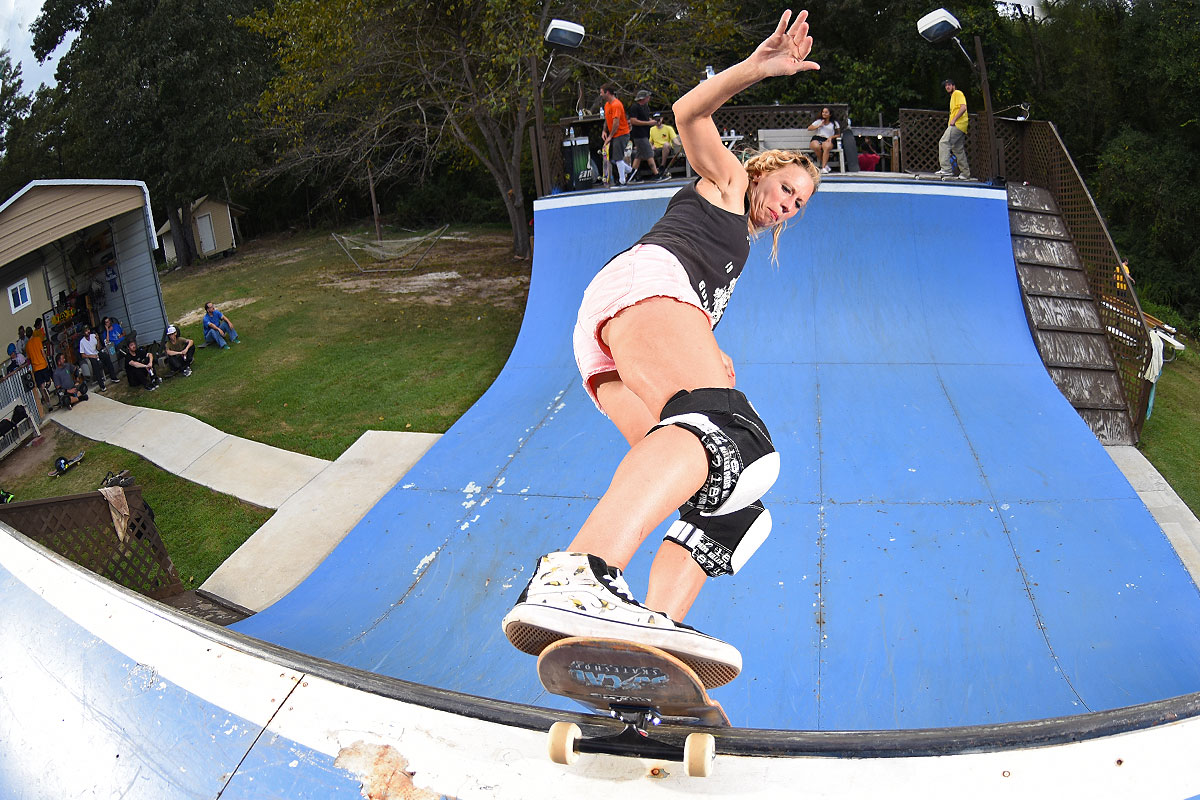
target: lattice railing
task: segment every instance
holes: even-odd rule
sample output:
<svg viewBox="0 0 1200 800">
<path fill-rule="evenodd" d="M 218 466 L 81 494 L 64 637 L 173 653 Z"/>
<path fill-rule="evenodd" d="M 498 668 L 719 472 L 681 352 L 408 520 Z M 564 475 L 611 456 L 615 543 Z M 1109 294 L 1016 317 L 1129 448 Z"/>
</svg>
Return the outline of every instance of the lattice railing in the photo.
<svg viewBox="0 0 1200 800">
<path fill-rule="evenodd" d="M 119 533 L 108 502 L 99 492 L 44 499 L 23 501 L 0 505 L 0 520 L 42 545 L 85 568 L 114 582 L 154 599 L 165 599 L 183 591 L 182 582 L 169 556 L 139 487 L 124 488 L 129 512 L 128 522 Z"/>
<path fill-rule="evenodd" d="M 1048 190 L 1052 193 L 1086 271 L 1088 282 L 1120 373 L 1122 386 L 1135 430 L 1140 433 L 1148 397 L 1143 375 L 1151 355 L 1149 334 L 1136 293 L 1124 276 L 1119 255 L 1093 199 L 1053 124 L 1046 121 L 1022 122 L 1022 167 L 1019 179 Z"/>
</svg>

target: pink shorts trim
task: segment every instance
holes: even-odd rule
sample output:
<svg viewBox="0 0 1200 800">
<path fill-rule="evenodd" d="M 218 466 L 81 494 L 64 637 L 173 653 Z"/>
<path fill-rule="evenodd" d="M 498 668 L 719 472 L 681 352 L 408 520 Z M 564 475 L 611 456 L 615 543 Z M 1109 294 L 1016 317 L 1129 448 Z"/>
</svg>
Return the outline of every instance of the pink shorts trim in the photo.
<svg viewBox="0 0 1200 800">
<path fill-rule="evenodd" d="M 587 393 L 603 413 L 590 381 L 596 376 L 617 370 L 615 362 L 600 338 L 600 332 L 604 325 L 621 311 L 651 297 L 668 297 L 693 306 L 703 311 L 711 327 L 713 318 L 702 306 L 679 259 L 659 245 L 644 244 L 635 246 L 612 259 L 594 278 L 585 291 L 573 335 L 574 354 Z"/>
</svg>

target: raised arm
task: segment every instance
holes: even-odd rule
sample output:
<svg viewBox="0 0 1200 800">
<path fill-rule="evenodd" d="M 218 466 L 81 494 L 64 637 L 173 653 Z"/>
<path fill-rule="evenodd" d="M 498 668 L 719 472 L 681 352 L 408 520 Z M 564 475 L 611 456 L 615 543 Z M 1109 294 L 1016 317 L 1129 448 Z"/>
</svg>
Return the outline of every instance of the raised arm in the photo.
<svg viewBox="0 0 1200 800">
<path fill-rule="evenodd" d="M 783 13 L 775 30 L 748 58 L 701 83 L 678 100 L 673 107 L 680 136 L 694 170 L 716 187 L 724 201 L 721 205 L 736 213 L 742 213 L 747 179 L 741 163 L 724 145 L 712 117 L 713 113 L 735 95 L 767 77 L 792 75 L 798 72 L 819 69 L 819 65 L 806 59 L 812 47 L 812 39 L 808 32 L 807 11 L 801 11 L 789 27 L 791 13 L 790 9 Z"/>
</svg>

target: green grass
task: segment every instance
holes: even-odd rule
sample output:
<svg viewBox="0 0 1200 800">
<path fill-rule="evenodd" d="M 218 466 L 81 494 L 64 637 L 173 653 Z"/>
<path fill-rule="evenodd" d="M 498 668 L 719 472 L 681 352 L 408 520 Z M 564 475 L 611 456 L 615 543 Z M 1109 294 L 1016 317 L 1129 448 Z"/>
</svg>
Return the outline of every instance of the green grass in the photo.
<svg viewBox="0 0 1200 800">
<path fill-rule="evenodd" d="M 204 581 L 224 560 L 274 513 L 214 491 L 165 471 L 127 450 L 112 445 L 85 439 L 49 422 L 43 443 L 22 453 L 24 470 L 20 475 L 6 474 L 4 488 L 15 494 L 18 501 L 68 495 L 96 491 L 107 472 L 129 469 L 143 493 L 143 497 L 155 512 L 155 521 L 174 564 L 187 588 L 194 588 Z M 70 458 L 83 451 L 85 459 L 60 477 L 48 477 L 58 456 Z"/>
<path fill-rule="evenodd" d="M 1165 365 L 1157 385 L 1151 418 L 1144 425 L 1139 446 L 1144 454 L 1193 512 L 1200 517 L 1200 383 L 1200 356 L 1190 346 L 1176 361 Z"/>
<path fill-rule="evenodd" d="M 201 308 L 208 299 L 226 308 L 243 342 L 227 350 L 200 348 L 191 378 L 171 380 L 153 394 L 119 388 L 111 396 L 140 405 L 188 413 L 228 433 L 321 458 L 334 460 L 367 429 L 443 432 L 484 392 L 501 370 L 520 328 L 530 264 L 512 260 L 506 231 L 475 228 L 466 233 L 471 239 L 439 241 L 416 272 L 362 275 L 326 233 L 279 238 L 252 245 L 233 258 L 192 270 L 167 273 L 163 278 L 164 299 L 172 321 Z M 454 271 L 459 276 L 414 294 L 396 291 L 404 280 Z M 202 343 L 201 325 L 197 322 L 183 326 L 183 335 Z M 250 304 L 230 309 L 231 302 L 249 299 Z"/>
</svg>

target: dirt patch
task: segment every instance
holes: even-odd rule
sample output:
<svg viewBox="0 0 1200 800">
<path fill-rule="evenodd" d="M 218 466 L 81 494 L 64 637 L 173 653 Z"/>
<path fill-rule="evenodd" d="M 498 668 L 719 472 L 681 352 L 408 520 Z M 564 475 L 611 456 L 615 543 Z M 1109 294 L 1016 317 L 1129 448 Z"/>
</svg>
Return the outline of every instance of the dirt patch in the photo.
<svg viewBox="0 0 1200 800">
<path fill-rule="evenodd" d="M 41 436 L 31 440 L 7 456 L 0 464 L 0 487 L 4 487 L 17 479 L 38 471 L 48 472 L 53 468 L 51 464 L 56 454 L 58 434 L 63 430 L 59 425 L 48 420 L 41 426 Z"/>
<path fill-rule="evenodd" d="M 248 305 L 256 302 L 260 298 L 254 297 L 223 301 L 214 303 L 220 311 L 227 311 Z M 203 318 L 205 312 L 203 308 L 190 312 L 178 318 L 174 323 L 179 326 L 182 326 L 198 322 Z"/>
<path fill-rule="evenodd" d="M 509 309 L 523 309 L 528 291 L 529 280 L 527 276 L 494 277 L 464 276 L 455 270 L 411 275 L 392 275 L 335 277 L 327 275 L 323 286 L 333 287 L 350 293 L 375 292 L 382 294 L 417 295 L 416 300 L 429 305 L 448 306 L 461 301 L 472 301 Z M 397 302 L 399 298 L 388 298 L 389 302 Z"/>
</svg>

